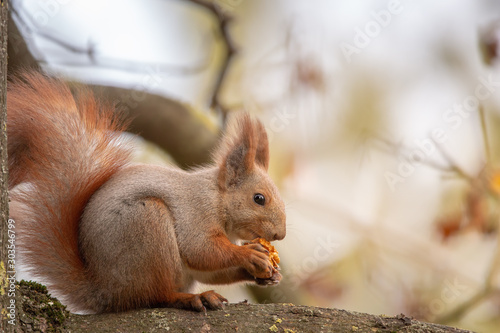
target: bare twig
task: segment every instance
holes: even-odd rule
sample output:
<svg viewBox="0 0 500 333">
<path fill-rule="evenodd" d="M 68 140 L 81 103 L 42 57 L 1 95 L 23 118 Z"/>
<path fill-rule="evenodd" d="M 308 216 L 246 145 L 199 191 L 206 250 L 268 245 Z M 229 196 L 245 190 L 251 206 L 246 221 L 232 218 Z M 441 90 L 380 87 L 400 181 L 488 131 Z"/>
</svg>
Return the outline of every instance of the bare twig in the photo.
<svg viewBox="0 0 500 333">
<path fill-rule="evenodd" d="M 494 281 L 498 272 L 500 268 L 500 228 L 497 228 L 497 245 L 493 259 L 491 263 L 491 265 L 486 278 L 486 283 L 485 283 L 487 288 L 493 288 L 494 284 Z"/>
<path fill-rule="evenodd" d="M 440 146 L 434 141 L 440 152 L 445 158 L 449 164 L 449 166 L 445 166 L 440 164 L 435 161 L 428 159 L 424 159 L 415 162 L 448 174 L 450 173 L 455 174 L 459 177 L 464 178 L 467 180 L 473 179 L 468 175 L 459 167 L 445 154 Z M 383 149 L 388 153 L 392 152 L 403 153 L 411 148 L 400 145 L 394 143 L 387 139 L 377 135 L 373 135 L 373 138 L 379 142 L 384 146 L 380 148 Z"/>
<path fill-rule="evenodd" d="M 441 155 L 447 162 L 452 171 L 456 172 L 457 174 L 466 179 L 472 182 L 474 179 L 457 164 L 451 157 L 442 147 L 442 146 L 437 143 L 433 140 L 434 143 Z"/>
<path fill-rule="evenodd" d="M 86 55 L 89 59 L 89 63 L 81 63 L 73 61 L 57 64 L 83 67 L 88 66 L 99 66 L 107 68 L 124 69 L 128 71 L 141 72 L 146 68 L 151 67 L 158 71 L 167 72 L 171 74 L 192 74 L 197 73 L 207 68 L 209 63 L 213 60 L 210 56 L 198 65 L 188 67 L 175 64 L 170 64 L 152 63 L 148 64 L 143 62 L 139 63 L 122 59 L 107 59 L 99 56 L 94 43 L 90 40 L 87 47 L 81 47 L 60 38 L 56 35 L 46 31 L 37 30 L 32 28 L 35 24 L 29 15 L 23 15 L 22 9 L 16 8 L 12 5 L 12 12 L 21 24 L 30 34 L 34 34 L 51 42 L 74 54 Z M 213 90 L 210 99 L 210 107 L 219 112 L 225 121 L 228 108 L 222 105 L 220 97 L 222 85 L 233 57 L 237 51 L 230 36 L 228 27 L 233 18 L 225 13 L 218 4 L 207 1 L 201 0 L 186 0 L 209 11 L 217 20 L 221 36 L 226 50 L 222 64 L 214 84 Z M 45 63 L 46 59 L 37 59 L 37 63 Z M 205 52 L 209 54 L 214 54 L 214 52 Z"/>
<path fill-rule="evenodd" d="M 454 322 L 458 320 L 464 316 L 467 312 L 475 306 L 482 302 L 490 293 L 489 289 L 485 287 L 478 292 L 465 302 L 450 312 L 436 319 L 436 322 L 442 324 Z"/>
<path fill-rule="evenodd" d="M 486 156 L 487 164 L 491 165 L 492 162 L 491 157 L 491 152 L 488 138 L 488 134 L 487 129 L 485 117 L 484 106 L 480 105 L 479 109 L 479 113 L 481 122 L 481 126 L 483 138 L 483 142 Z"/>
<path fill-rule="evenodd" d="M 492 296 L 496 292 L 500 292 L 494 285 L 494 281 L 500 267 L 500 227 L 497 230 L 497 246 L 496 251 L 491 263 L 490 268 L 486 277 L 484 287 L 480 289 L 466 301 L 451 311 L 438 318 L 435 322 L 442 323 L 450 323 L 458 320 L 461 318 L 474 307 L 481 303 L 485 299 Z"/>
<path fill-rule="evenodd" d="M 229 67 L 233 57 L 237 52 L 237 50 L 229 33 L 228 26 L 232 20 L 232 17 L 228 15 L 215 3 L 202 0 L 187 0 L 190 2 L 206 9 L 213 14 L 213 16 L 217 19 L 222 39 L 225 45 L 226 50 L 223 62 L 214 86 L 211 99 L 211 107 L 221 113 L 224 121 L 226 117 L 228 109 L 221 104 L 220 97 L 221 89 Z"/>
<path fill-rule="evenodd" d="M 499 292 L 498 288 L 495 287 L 494 282 L 500 268 L 500 228 L 497 228 L 497 246 L 487 274 L 485 280 L 484 286 L 480 289 L 466 301 L 451 311 L 438 318 L 436 322 L 445 323 L 453 322 L 460 319 L 469 311 L 495 292 Z M 491 154 L 485 117 L 484 107 L 481 104 L 479 111 L 483 141 L 487 163 L 486 168 L 490 167 L 492 162 L 491 158 Z M 442 154 L 455 169 L 461 175 L 469 177 L 464 171 L 457 166 L 443 150 L 440 150 Z M 487 191 L 495 195 L 489 187 L 487 187 Z M 485 181 L 488 182 L 489 178 Z"/>
<path fill-rule="evenodd" d="M 50 32 L 32 29 L 30 26 L 36 26 L 33 18 L 28 15 L 23 15 L 22 11 L 12 6 L 12 12 L 28 34 L 34 34 L 51 42 L 71 53 L 81 55 L 85 55 L 89 59 L 89 63 L 80 62 L 71 60 L 67 61 L 58 60 L 57 65 L 77 67 L 98 66 L 103 68 L 125 70 L 128 72 L 144 72 L 144 68 L 153 68 L 159 72 L 167 72 L 172 75 L 176 74 L 183 75 L 196 74 L 207 68 L 212 60 L 209 56 L 198 64 L 193 66 L 185 66 L 177 64 L 159 63 L 153 63 L 139 62 L 122 59 L 112 58 L 106 58 L 99 55 L 96 49 L 96 44 L 91 40 L 89 40 L 86 47 L 82 47 L 69 42 Z M 47 63 L 46 59 L 36 59 L 38 63 Z M 215 52 L 205 52 L 212 55 Z M 208 40 L 206 37 L 202 40 Z"/>
</svg>

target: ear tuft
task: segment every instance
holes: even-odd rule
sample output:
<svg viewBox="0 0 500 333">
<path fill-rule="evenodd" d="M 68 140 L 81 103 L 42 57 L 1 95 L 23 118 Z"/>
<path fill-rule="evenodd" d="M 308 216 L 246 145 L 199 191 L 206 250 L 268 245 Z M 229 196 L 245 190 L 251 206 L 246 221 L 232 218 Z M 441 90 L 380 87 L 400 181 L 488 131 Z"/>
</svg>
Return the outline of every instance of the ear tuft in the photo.
<svg viewBox="0 0 500 333">
<path fill-rule="evenodd" d="M 258 142 L 256 150 L 255 162 L 265 169 L 267 172 L 269 165 L 269 161 L 270 157 L 269 150 L 269 143 L 267 133 L 262 123 L 257 120 L 256 123 L 256 135 L 258 139 Z"/>
<path fill-rule="evenodd" d="M 269 152 L 267 135 L 263 126 L 258 120 L 254 120 L 246 113 L 238 113 L 229 119 L 225 134 L 221 140 L 220 144 L 214 155 L 214 159 L 220 169 L 218 178 L 219 182 L 219 187 L 223 189 L 229 186 L 236 184 L 252 171 L 257 165 L 267 169 L 269 161 Z"/>
</svg>

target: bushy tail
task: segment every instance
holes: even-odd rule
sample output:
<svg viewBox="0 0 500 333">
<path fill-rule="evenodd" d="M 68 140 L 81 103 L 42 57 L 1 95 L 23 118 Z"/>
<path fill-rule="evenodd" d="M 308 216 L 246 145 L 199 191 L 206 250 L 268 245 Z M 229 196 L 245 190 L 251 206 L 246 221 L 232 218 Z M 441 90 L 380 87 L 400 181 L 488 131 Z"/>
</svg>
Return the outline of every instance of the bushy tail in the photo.
<svg viewBox="0 0 500 333">
<path fill-rule="evenodd" d="M 71 306 L 70 310 L 92 310 L 92 286 L 86 275 L 84 263 L 79 255 L 78 236 L 78 224 L 83 210 L 91 195 L 117 171 L 129 161 L 130 145 L 122 140 L 119 134 L 125 126 L 118 119 L 113 107 L 99 103 L 90 91 L 80 88 L 72 92 L 64 82 L 38 73 L 24 73 L 15 78 L 9 85 L 7 98 L 8 118 L 9 189 L 12 189 L 11 216 L 15 219 L 19 232 L 18 242 L 30 271 L 44 282 L 52 293 Z"/>
</svg>

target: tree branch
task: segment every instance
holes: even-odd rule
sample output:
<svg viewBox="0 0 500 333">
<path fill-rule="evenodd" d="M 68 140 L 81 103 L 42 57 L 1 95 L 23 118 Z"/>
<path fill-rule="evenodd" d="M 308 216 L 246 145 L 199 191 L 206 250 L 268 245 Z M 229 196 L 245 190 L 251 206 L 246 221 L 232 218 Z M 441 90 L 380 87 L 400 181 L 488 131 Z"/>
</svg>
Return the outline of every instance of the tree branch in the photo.
<svg viewBox="0 0 500 333">
<path fill-rule="evenodd" d="M 393 317 L 372 315 L 342 310 L 284 304 L 269 304 L 265 305 L 243 304 L 227 305 L 223 311 L 211 311 L 206 314 L 189 312 L 175 309 L 148 309 L 115 314 L 85 316 L 71 315 L 65 324 L 66 328 L 72 332 L 101 332 L 105 331 L 122 332 L 149 332 L 159 330 L 175 332 L 191 331 L 196 332 L 328 332 L 450 332 L 460 333 L 467 331 L 440 325 L 421 322 L 402 315 Z"/>
<path fill-rule="evenodd" d="M 210 155 L 217 143 L 219 130 L 217 126 L 209 121 L 206 115 L 197 111 L 185 104 L 171 99 L 141 91 L 109 86 L 101 86 L 93 85 L 92 88 L 107 99 L 115 102 L 120 109 L 124 109 L 132 121 L 129 130 L 140 135 L 147 140 L 156 144 L 169 153 L 181 168 L 187 168 L 210 162 Z"/>
</svg>

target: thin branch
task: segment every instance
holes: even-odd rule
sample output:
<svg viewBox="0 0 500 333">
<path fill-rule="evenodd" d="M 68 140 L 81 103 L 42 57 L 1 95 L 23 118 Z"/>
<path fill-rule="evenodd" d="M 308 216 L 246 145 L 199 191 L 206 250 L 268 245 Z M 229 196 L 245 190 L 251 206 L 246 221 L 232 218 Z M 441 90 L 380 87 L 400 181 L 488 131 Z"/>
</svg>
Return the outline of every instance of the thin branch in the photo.
<svg viewBox="0 0 500 333">
<path fill-rule="evenodd" d="M 486 287 L 491 288 L 493 287 L 495 278 L 498 273 L 498 271 L 500 268 L 500 228 L 497 228 L 497 245 L 493 259 L 491 263 L 491 265 L 486 278 Z"/>
<path fill-rule="evenodd" d="M 450 173 L 454 173 L 458 176 L 470 181 L 472 178 L 468 175 L 460 168 L 444 153 L 442 149 L 438 144 L 434 142 L 438 148 L 440 152 L 445 158 L 449 164 L 449 166 L 445 166 L 440 164 L 435 161 L 428 159 L 422 159 L 421 161 L 415 162 L 424 165 L 442 172 Z M 383 144 L 386 147 L 381 147 L 387 152 L 391 152 L 395 151 L 398 153 L 402 154 L 406 151 L 410 151 L 410 148 L 395 144 L 389 140 L 377 135 L 373 135 L 373 138 Z"/>
<path fill-rule="evenodd" d="M 440 153 L 442 157 L 446 160 L 451 169 L 462 177 L 470 181 L 474 181 L 474 178 L 472 177 L 460 167 L 442 147 L 433 140 L 433 143 L 434 141 L 436 147 Z"/>
<path fill-rule="evenodd" d="M 226 51 L 224 57 L 224 59 L 214 86 L 211 99 L 211 107 L 221 113 L 224 121 L 226 117 L 228 109 L 222 105 L 220 98 L 221 90 L 223 83 L 228 71 L 229 66 L 234 56 L 237 52 L 237 49 L 234 44 L 229 32 L 228 26 L 231 22 L 233 18 L 225 13 L 220 7 L 220 6 L 215 3 L 202 0 L 187 0 L 190 2 L 206 9 L 215 17 L 218 23 L 222 39 L 225 45 Z"/>
<path fill-rule="evenodd" d="M 483 141 L 486 157 L 487 163 L 489 165 L 491 165 L 492 161 L 491 156 L 491 152 L 488 137 L 487 127 L 485 117 L 484 106 L 480 105 L 479 109 L 479 113 L 481 122 L 481 127 L 482 131 Z"/>
<path fill-rule="evenodd" d="M 436 318 L 436 322 L 442 324 L 454 322 L 458 320 L 464 316 L 468 311 L 481 302 L 488 296 L 490 292 L 487 288 L 482 288 L 478 293 L 474 295 L 468 300 L 450 312 L 437 319 Z"/>
<path fill-rule="evenodd" d="M 488 273 L 485 279 L 484 287 L 480 289 L 477 293 L 472 296 L 466 301 L 448 313 L 438 318 L 435 322 L 442 323 L 448 323 L 456 321 L 461 318 L 474 307 L 480 303 L 486 298 L 492 296 L 496 292 L 500 292 L 500 290 L 494 286 L 494 281 L 500 267 L 500 228 L 497 228 L 497 246 L 492 260 L 490 266 Z"/>
<path fill-rule="evenodd" d="M 124 70 L 128 72 L 136 72 L 143 73 L 145 68 L 153 68 L 159 72 L 167 72 L 170 74 L 176 74 L 185 75 L 198 73 L 206 69 L 212 61 L 212 57 L 208 57 L 197 65 L 193 66 L 184 66 L 176 64 L 156 63 L 149 63 L 132 61 L 123 59 L 111 58 L 106 58 L 98 55 L 95 44 L 90 38 L 86 47 L 78 46 L 61 38 L 55 34 L 45 31 L 32 29 L 29 25 L 36 26 L 31 16 L 22 14 L 22 10 L 12 7 L 12 12 L 29 34 L 34 34 L 51 42 L 65 50 L 71 53 L 79 55 L 85 55 L 89 58 L 89 63 L 85 63 L 74 61 L 59 61 L 53 65 L 80 67 L 85 67 L 98 66 L 102 68 Z M 37 63 L 49 63 L 44 59 L 37 59 Z M 209 54 L 214 54 L 214 52 L 205 52 Z M 203 38 L 206 42 L 209 38 Z"/>
<path fill-rule="evenodd" d="M 497 246 L 486 277 L 485 280 L 484 287 L 479 290 L 466 301 L 451 311 L 437 319 L 437 322 L 444 323 L 454 322 L 461 318 L 474 307 L 481 303 L 485 299 L 500 290 L 495 289 L 494 282 L 500 268 L 500 228 L 497 228 Z M 487 166 L 491 165 L 491 152 L 489 144 L 488 135 L 485 117 L 484 107 L 481 105 L 479 109 L 483 141 L 487 162 Z M 461 175 L 470 179 L 471 179 L 453 160 L 438 146 L 442 155 L 455 170 L 457 172 Z"/>
<path fill-rule="evenodd" d="M 87 55 L 90 61 L 89 65 L 75 62 L 58 63 L 59 65 L 82 66 L 90 66 L 97 65 L 105 68 L 120 69 L 129 71 L 142 72 L 146 66 L 153 67 L 159 71 L 167 71 L 171 73 L 174 71 L 181 74 L 190 74 L 197 73 L 207 68 L 209 63 L 214 59 L 209 58 L 199 65 L 192 67 L 183 67 L 173 64 L 162 64 L 154 63 L 148 64 L 116 59 L 107 59 L 97 56 L 95 44 L 89 41 L 88 47 L 82 48 L 66 41 L 58 37 L 51 33 L 33 29 L 32 26 L 36 26 L 31 17 L 22 14 L 22 10 L 13 7 L 12 11 L 28 33 L 33 34 L 52 42 L 70 52 L 77 54 Z M 223 61 L 214 85 L 210 100 L 210 107 L 219 112 L 224 120 L 227 114 L 228 108 L 222 105 L 220 96 L 223 83 L 226 76 L 233 56 L 238 52 L 231 38 L 228 27 L 232 20 L 232 17 L 226 14 L 218 4 L 200 0 L 186 0 L 209 11 L 217 20 L 221 36 L 226 50 Z M 45 62 L 47 60 L 37 59 L 37 62 Z M 215 52 L 207 52 L 212 54 Z"/>
</svg>

